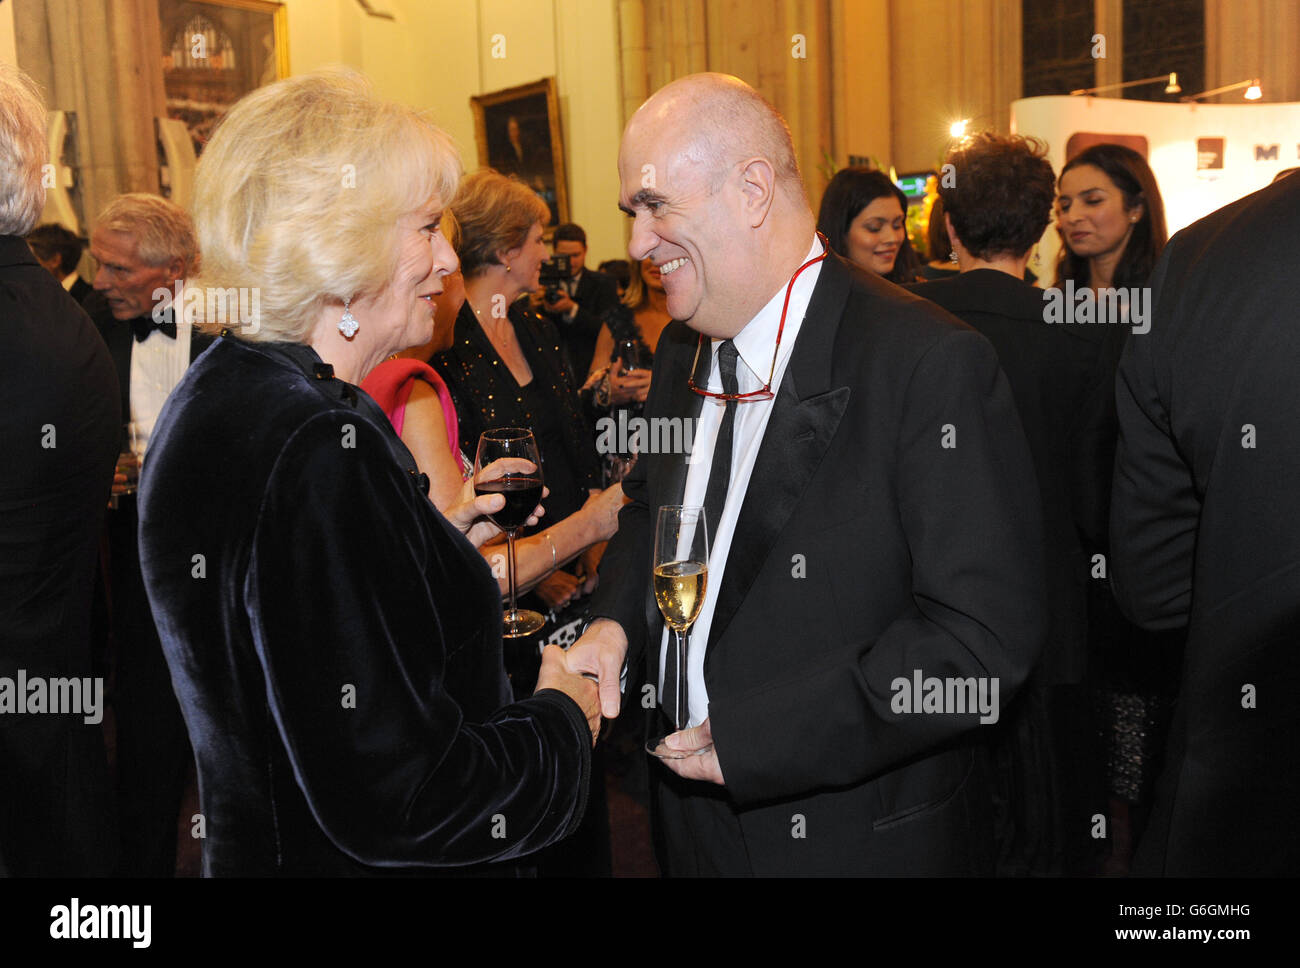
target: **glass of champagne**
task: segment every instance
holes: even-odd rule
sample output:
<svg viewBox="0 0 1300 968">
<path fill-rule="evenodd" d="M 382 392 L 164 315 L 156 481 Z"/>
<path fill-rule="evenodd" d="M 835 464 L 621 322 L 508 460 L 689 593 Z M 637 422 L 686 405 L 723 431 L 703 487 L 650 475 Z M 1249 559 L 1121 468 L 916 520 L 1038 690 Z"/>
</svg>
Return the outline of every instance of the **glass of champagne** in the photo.
<svg viewBox="0 0 1300 968">
<path fill-rule="evenodd" d="M 650 754 L 663 759 L 680 759 L 708 752 L 711 746 L 685 751 L 669 749 L 664 743 L 668 734 L 687 728 L 689 722 L 688 667 L 689 630 L 699 615 L 707 589 L 708 532 L 704 508 L 697 506 L 664 506 L 659 509 L 655 538 L 652 582 L 657 605 L 672 633 L 663 673 L 663 693 L 657 706 L 661 729 L 654 730 L 646 748 Z"/>
<path fill-rule="evenodd" d="M 508 553 L 509 608 L 503 615 L 503 638 L 517 638 L 532 634 L 542 628 L 545 618 L 536 611 L 518 609 L 516 591 L 515 538 L 542 498 L 543 481 L 539 452 L 532 432 L 524 428 L 503 428 L 483 432 L 477 448 L 474 472 L 474 487 L 476 495 L 501 494 L 505 499 L 505 506 L 488 517 L 506 534 Z M 503 459 L 522 459 L 533 464 L 533 470 L 500 472 L 501 468 L 488 468 L 495 462 Z"/>
</svg>

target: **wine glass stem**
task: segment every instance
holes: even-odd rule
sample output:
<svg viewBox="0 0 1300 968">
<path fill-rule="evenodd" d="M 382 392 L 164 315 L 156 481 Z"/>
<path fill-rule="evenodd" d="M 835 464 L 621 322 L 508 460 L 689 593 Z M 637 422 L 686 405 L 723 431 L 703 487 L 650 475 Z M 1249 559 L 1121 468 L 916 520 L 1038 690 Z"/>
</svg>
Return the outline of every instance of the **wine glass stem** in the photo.
<svg viewBox="0 0 1300 968">
<path fill-rule="evenodd" d="M 508 615 L 513 617 L 517 611 L 516 590 L 515 531 L 511 530 L 506 532 L 508 551 L 509 610 Z"/>
<path fill-rule="evenodd" d="M 677 730 L 685 729 L 689 721 L 688 698 L 688 690 L 687 649 L 689 630 L 685 632 L 674 630 L 675 641 L 674 646 L 677 651 L 677 680 L 674 686 L 676 693 L 676 702 L 675 707 L 676 713 L 674 725 Z"/>
</svg>

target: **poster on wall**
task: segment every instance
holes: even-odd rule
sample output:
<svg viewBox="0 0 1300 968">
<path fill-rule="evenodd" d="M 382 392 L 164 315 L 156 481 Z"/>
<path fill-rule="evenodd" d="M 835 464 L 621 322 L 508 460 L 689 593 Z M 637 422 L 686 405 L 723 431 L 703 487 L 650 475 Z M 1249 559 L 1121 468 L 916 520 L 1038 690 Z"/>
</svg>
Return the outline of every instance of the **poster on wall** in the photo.
<svg viewBox="0 0 1300 968">
<path fill-rule="evenodd" d="M 471 98 L 480 166 L 492 168 L 503 174 L 517 177 L 535 191 L 547 205 L 550 212 L 550 228 L 568 219 L 565 163 L 556 91 L 555 77 L 548 77 L 538 81 Z"/>
<path fill-rule="evenodd" d="M 219 120 L 232 105 L 251 90 L 289 75 L 285 4 L 268 0 L 158 0 L 167 116 L 182 121 L 191 135 L 196 156 L 200 154 Z"/>
</svg>

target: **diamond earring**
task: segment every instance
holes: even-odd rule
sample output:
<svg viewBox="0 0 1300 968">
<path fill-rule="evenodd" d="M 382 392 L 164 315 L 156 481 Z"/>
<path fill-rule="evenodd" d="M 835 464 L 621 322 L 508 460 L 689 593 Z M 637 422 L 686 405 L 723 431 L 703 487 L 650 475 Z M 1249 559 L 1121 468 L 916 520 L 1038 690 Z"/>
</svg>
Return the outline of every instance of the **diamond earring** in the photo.
<svg viewBox="0 0 1300 968">
<path fill-rule="evenodd" d="M 343 315 L 338 324 L 338 328 L 340 332 L 346 339 L 351 340 L 354 338 L 359 328 L 359 324 L 355 317 L 350 313 L 350 296 L 345 302 L 345 307 Z"/>
</svg>

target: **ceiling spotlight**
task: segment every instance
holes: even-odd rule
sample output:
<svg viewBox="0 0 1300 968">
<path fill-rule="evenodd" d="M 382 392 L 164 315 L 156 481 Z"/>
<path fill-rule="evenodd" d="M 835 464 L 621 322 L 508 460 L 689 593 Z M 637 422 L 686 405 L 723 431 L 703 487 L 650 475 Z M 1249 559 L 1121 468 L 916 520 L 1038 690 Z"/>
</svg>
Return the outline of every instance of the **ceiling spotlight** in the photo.
<svg viewBox="0 0 1300 968">
<path fill-rule="evenodd" d="M 1181 91 L 1175 72 L 1145 78 L 1082 89 L 1073 90 L 1068 93 L 1072 96 L 1091 95 L 1096 93 L 1162 82 L 1166 84 L 1165 93 L 1177 93 Z"/>
<path fill-rule="evenodd" d="M 1245 88 L 1244 98 L 1248 100 L 1259 100 L 1262 96 L 1261 82 L 1259 78 L 1252 79 L 1208 90 L 1192 96 L 1185 96 L 1181 100 L 1185 102 L 1194 102 L 1207 97 Z"/>
</svg>

